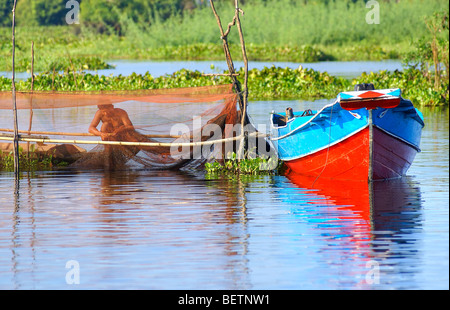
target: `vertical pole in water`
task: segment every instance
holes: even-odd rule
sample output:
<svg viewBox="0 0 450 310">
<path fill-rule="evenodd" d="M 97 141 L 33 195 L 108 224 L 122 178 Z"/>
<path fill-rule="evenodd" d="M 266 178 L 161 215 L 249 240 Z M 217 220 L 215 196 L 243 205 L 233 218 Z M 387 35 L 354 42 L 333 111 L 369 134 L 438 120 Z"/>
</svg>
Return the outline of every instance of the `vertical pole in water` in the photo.
<svg viewBox="0 0 450 310">
<path fill-rule="evenodd" d="M 373 181 L 373 117 L 372 109 L 369 109 L 368 112 L 369 135 L 369 166 L 368 177 L 368 181 L 371 182 Z"/>
<path fill-rule="evenodd" d="M 226 32 L 224 32 L 220 19 L 215 9 L 213 0 L 210 0 L 211 7 L 217 21 L 221 35 L 221 38 L 223 42 L 223 46 L 227 62 L 229 69 L 231 79 L 232 78 L 234 86 L 238 94 L 239 98 L 239 104 L 241 111 L 241 125 L 242 135 L 246 134 L 244 130 L 245 125 L 249 123 L 247 112 L 247 105 L 248 91 L 247 87 L 248 75 L 248 63 L 243 35 L 239 17 L 239 13 L 244 13 L 239 8 L 238 4 L 238 0 L 235 0 L 235 15 L 232 22 L 228 24 L 228 28 Z M 235 71 L 229 48 L 228 44 L 227 39 L 231 26 L 235 25 L 237 24 L 242 51 L 245 69 L 244 85 L 244 89 L 241 91 L 239 82 L 234 74 Z M 246 147 L 247 137 L 244 137 L 241 141 L 238 152 L 238 158 L 242 160 Z"/>
<path fill-rule="evenodd" d="M 235 0 L 235 13 L 236 23 L 238 30 L 240 41 L 242 53 L 244 64 L 244 71 L 245 75 L 244 78 L 243 101 L 243 109 L 241 112 L 241 127 L 242 133 L 244 137 L 241 142 L 238 154 L 238 158 L 243 159 L 244 157 L 244 153 L 247 148 L 247 144 L 248 139 L 246 131 L 245 133 L 245 128 L 247 116 L 247 111 L 248 89 L 248 61 L 246 53 L 245 44 L 239 14 L 244 12 L 238 7 L 238 0 Z"/>
<path fill-rule="evenodd" d="M 34 41 L 32 41 L 31 48 L 31 90 L 33 93 L 34 89 L 34 78 L 35 80 L 34 73 Z"/>
<path fill-rule="evenodd" d="M 16 4 L 17 0 L 14 0 L 13 8 L 12 13 L 12 95 L 13 103 L 14 125 L 14 172 L 17 180 L 19 173 L 19 154 L 18 137 L 19 139 L 18 130 L 17 111 L 16 102 L 16 98 L 15 75 L 15 14 Z"/>
<path fill-rule="evenodd" d="M 28 134 L 29 136 L 32 128 L 33 108 L 32 104 L 34 87 L 34 41 L 32 41 L 31 48 L 31 92 L 32 92 L 30 100 L 30 114 L 29 121 Z M 30 148 L 30 142 L 27 142 L 27 159 L 29 162 L 30 156 L 29 158 Z"/>
<path fill-rule="evenodd" d="M 235 75 L 235 70 L 228 44 L 228 40 L 227 37 L 229 32 L 229 28 L 226 33 L 224 31 L 221 23 L 220 18 L 215 8 L 213 0 L 210 0 L 210 4 L 214 15 L 215 15 L 219 28 L 223 45 L 225 56 L 229 70 L 230 76 L 233 82 L 234 87 L 238 95 L 240 108 L 242 109 L 243 105 L 243 101 L 241 91 L 240 84 Z M 233 23 L 234 22 L 230 23 L 228 27 L 232 27 Z"/>
</svg>

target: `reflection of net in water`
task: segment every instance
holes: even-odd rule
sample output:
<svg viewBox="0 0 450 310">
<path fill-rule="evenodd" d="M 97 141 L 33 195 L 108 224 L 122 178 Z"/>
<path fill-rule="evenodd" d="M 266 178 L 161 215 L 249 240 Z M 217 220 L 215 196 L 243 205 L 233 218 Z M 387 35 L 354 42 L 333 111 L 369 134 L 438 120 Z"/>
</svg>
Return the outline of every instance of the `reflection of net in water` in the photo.
<svg viewBox="0 0 450 310">
<path fill-rule="evenodd" d="M 237 135 L 235 128 L 240 119 L 236 106 L 237 95 L 233 93 L 231 85 L 199 87 L 176 89 L 97 92 L 17 92 L 18 126 L 21 136 L 27 136 L 29 140 L 41 141 L 45 143 L 70 144 L 81 146 L 86 152 L 78 148 L 71 164 L 73 167 L 89 169 L 120 169 L 129 167 L 152 168 L 176 168 L 188 165 L 196 165 L 211 157 L 222 157 L 214 151 L 214 144 L 203 145 L 199 153 L 193 145 L 188 143 L 230 138 Z M 0 126 L 3 138 L 10 135 L 13 127 L 11 109 L 12 105 L 11 92 L 0 92 Z M 223 148 L 215 148 L 222 153 L 227 148 Z"/>
</svg>

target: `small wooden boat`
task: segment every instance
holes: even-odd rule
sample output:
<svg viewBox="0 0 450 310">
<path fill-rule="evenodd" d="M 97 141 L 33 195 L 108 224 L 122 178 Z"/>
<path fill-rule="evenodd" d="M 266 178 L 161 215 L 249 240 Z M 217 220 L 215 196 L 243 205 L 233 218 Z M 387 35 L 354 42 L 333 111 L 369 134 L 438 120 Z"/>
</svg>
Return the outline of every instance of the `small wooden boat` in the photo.
<svg viewBox="0 0 450 310">
<path fill-rule="evenodd" d="M 285 113 L 271 113 L 272 140 L 277 149 L 279 157 L 293 172 L 314 177 L 367 181 L 398 178 L 406 174 L 420 148 L 421 131 L 424 126 L 423 116 L 413 105 L 411 101 L 402 98 L 400 89 L 391 89 L 375 90 L 372 84 L 358 84 L 353 91 L 340 93 L 334 103 L 325 106 L 317 112 L 309 110 L 293 112 L 289 107 Z"/>
<path fill-rule="evenodd" d="M 293 214 L 303 215 L 314 224 L 327 223 L 321 227 L 334 228 L 343 233 L 342 237 L 350 241 L 355 242 L 358 249 L 371 246 L 369 240 L 374 240 L 379 237 L 386 238 L 384 234 L 372 234 L 377 231 L 387 231 L 394 232 L 392 236 L 417 222 L 418 212 L 421 208 L 421 190 L 417 183 L 407 177 L 380 182 L 364 182 L 349 180 L 337 180 L 322 178 L 316 179 L 311 177 L 292 172 L 287 172 L 286 177 L 295 187 L 283 186 L 278 192 L 284 204 L 293 206 Z M 301 212 L 294 212 L 298 205 L 302 207 Z M 332 237 L 340 237 L 336 234 L 331 234 Z"/>
</svg>

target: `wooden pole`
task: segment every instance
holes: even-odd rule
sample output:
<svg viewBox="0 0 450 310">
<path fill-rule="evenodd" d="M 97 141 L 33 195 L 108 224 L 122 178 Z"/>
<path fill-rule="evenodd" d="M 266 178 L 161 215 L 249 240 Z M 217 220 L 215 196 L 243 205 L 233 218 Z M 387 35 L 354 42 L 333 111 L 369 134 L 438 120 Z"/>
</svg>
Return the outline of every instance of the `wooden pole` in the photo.
<svg viewBox="0 0 450 310">
<path fill-rule="evenodd" d="M 235 14 L 232 21 L 228 25 L 226 30 L 224 33 L 220 18 L 214 6 L 213 0 L 210 0 L 212 10 L 218 24 L 226 58 L 229 69 L 230 77 L 232 78 L 235 89 L 239 96 L 239 102 L 241 113 L 241 128 L 242 132 L 241 134 L 242 138 L 237 155 L 239 159 L 243 159 L 245 151 L 247 148 L 247 136 L 245 132 L 245 125 L 250 123 L 247 113 L 247 108 L 248 90 L 247 86 L 248 80 L 248 61 L 246 53 L 245 44 L 240 21 L 239 14 L 244 12 L 239 7 L 238 0 L 235 0 Z M 237 25 L 243 57 L 245 74 L 244 79 L 244 89 L 241 91 L 241 85 L 237 79 L 235 70 L 229 49 L 227 37 L 233 25 Z"/>
<path fill-rule="evenodd" d="M 211 145 L 215 144 L 235 141 L 243 139 L 243 135 L 239 135 L 239 136 L 221 139 L 214 140 L 210 140 L 198 142 L 179 142 L 181 143 L 173 142 L 138 142 L 116 141 L 103 141 L 81 140 L 57 139 L 52 139 L 44 137 L 20 137 L 19 140 L 24 142 L 49 143 L 74 144 L 106 145 L 136 146 L 163 147 L 183 147 L 196 146 Z M 0 140 L 10 141 L 15 139 L 9 136 L 0 134 Z M 249 136 L 264 137 L 268 135 L 257 132 L 249 133 Z"/>
<path fill-rule="evenodd" d="M 242 112 L 244 109 L 244 101 L 241 89 L 241 85 L 236 76 L 238 75 L 235 71 L 234 64 L 231 55 L 228 43 L 228 39 L 227 37 L 229 33 L 232 26 L 235 25 L 236 19 L 236 13 L 232 21 L 228 24 L 226 33 L 224 31 L 221 22 L 220 18 L 215 8 L 213 0 L 210 0 L 212 10 L 217 22 L 221 36 L 225 56 L 229 70 L 229 74 L 233 82 L 234 87 L 237 94 L 239 94 L 239 105 Z M 249 123 L 248 115 L 242 115 L 245 124 Z"/>
<path fill-rule="evenodd" d="M 207 74 L 202 74 L 202 76 L 238 76 L 241 74 L 237 73 L 233 74 L 221 73 L 223 74 L 217 73 L 205 73 Z"/>
<path fill-rule="evenodd" d="M 60 132 L 42 131 L 20 130 L 17 132 L 21 133 L 25 133 L 29 135 L 35 134 L 42 135 L 67 136 L 95 136 L 94 134 L 88 133 L 65 132 Z M 143 134 L 143 136 L 150 138 L 179 138 L 183 137 L 182 135 L 178 135 L 156 134 Z M 13 132 L 13 130 L 5 128 L 0 128 L 0 132 Z"/>
<path fill-rule="evenodd" d="M 12 12 L 12 95 L 13 105 L 14 127 L 14 172 L 17 177 L 19 173 L 19 139 L 18 128 L 17 113 L 16 98 L 15 75 L 15 14 L 16 4 L 17 0 L 14 0 Z"/>
<path fill-rule="evenodd" d="M 244 12 L 239 8 L 238 1 L 239 0 L 235 0 L 235 19 L 237 28 L 239 34 L 240 42 L 244 64 L 244 87 L 242 91 L 243 103 L 243 109 L 241 113 L 242 116 L 241 121 L 242 135 L 243 133 L 245 137 L 242 141 L 238 152 L 239 158 L 244 158 L 244 153 L 247 149 L 247 136 L 244 129 L 246 124 L 247 114 L 248 87 L 248 61 L 246 53 L 245 43 L 242 30 L 239 14 Z"/>
<path fill-rule="evenodd" d="M 35 80 L 34 73 L 34 41 L 32 41 L 31 48 L 31 89 L 32 93 L 34 89 L 34 78 Z"/>
</svg>

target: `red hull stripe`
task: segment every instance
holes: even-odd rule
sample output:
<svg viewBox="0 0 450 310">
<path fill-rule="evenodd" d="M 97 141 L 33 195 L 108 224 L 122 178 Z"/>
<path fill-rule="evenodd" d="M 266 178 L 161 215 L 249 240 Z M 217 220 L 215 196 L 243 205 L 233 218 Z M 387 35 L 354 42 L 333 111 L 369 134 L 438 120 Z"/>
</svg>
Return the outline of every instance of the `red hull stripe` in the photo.
<svg viewBox="0 0 450 310">
<path fill-rule="evenodd" d="M 369 180 L 370 153 L 369 128 L 365 129 L 351 136 L 345 140 L 337 144 L 313 154 L 297 159 L 290 161 L 286 161 L 286 165 L 294 172 L 315 178 L 319 177 L 346 180 L 361 181 L 365 181 Z M 401 140 L 374 127 L 373 132 L 372 180 L 376 180 L 398 178 L 405 175 L 412 163 L 417 152 L 417 150 Z"/>
<path fill-rule="evenodd" d="M 341 142 L 328 148 L 307 156 L 301 158 L 286 162 L 286 165 L 293 171 L 305 175 L 316 177 L 335 178 L 353 180 L 368 180 L 369 162 L 369 129 L 365 128 L 352 136 Z"/>
</svg>

